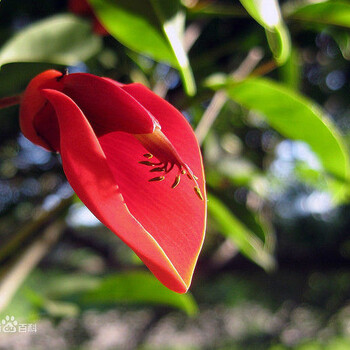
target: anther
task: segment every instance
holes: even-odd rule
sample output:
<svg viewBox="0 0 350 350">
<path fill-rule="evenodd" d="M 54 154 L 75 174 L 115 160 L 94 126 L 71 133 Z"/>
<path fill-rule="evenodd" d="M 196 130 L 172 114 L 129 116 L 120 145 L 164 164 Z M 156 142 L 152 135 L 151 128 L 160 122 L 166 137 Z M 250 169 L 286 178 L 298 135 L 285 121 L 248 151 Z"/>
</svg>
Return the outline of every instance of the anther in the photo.
<svg viewBox="0 0 350 350">
<path fill-rule="evenodd" d="M 162 181 L 166 178 L 164 176 L 160 176 L 158 177 L 152 178 L 148 180 L 149 182 L 158 181 Z"/>
<path fill-rule="evenodd" d="M 173 188 L 173 189 L 177 187 L 180 182 L 180 175 L 177 175 L 174 182 L 171 187 Z"/>
<path fill-rule="evenodd" d="M 139 164 L 142 164 L 148 166 L 153 166 L 156 165 L 148 161 L 139 161 Z"/>
<path fill-rule="evenodd" d="M 161 172 L 165 171 L 165 168 L 157 167 L 158 168 L 154 168 L 149 171 L 151 172 Z"/>
<path fill-rule="evenodd" d="M 181 174 L 186 174 L 186 170 L 182 168 L 181 170 Z"/>
<path fill-rule="evenodd" d="M 194 189 L 195 192 L 198 197 L 202 200 L 203 200 L 203 197 L 199 188 L 200 187 L 195 186 Z"/>
<path fill-rule="evenodd" d="M 153 155 L 149 153 L 147 153 L 143 155 L 145 158 L 150 159 L 154 156 Z"/>
</svg>

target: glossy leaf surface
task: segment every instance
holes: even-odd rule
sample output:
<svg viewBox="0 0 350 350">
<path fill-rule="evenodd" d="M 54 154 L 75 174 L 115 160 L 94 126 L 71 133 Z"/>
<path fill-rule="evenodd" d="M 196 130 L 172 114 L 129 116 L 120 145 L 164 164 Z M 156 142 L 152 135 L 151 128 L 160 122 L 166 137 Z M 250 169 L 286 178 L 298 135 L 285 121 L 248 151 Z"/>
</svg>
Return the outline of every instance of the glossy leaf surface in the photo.
<svg viewBox="0 0 350 350">
<path fill-rule="evenodd" d="M 86 21 L 71 15 L 58 15 L 35 23 L 27 27 L 14 36 L 0 48 L 0 66 L 7 63 L 20 62 L 43 62 L 67 65 L 73 65 L 89 58 L 95 54 L 101 49 L 102 43 L 101 38 L 92 33 L 90 24 Z"/>
<path fill-rule="evenodd" d="M 188 94 L 193 95 L 196 90 L 195 84 L 190 65 L 182 43 L 182 36 L 184 28 L 184 14 L 181 10 L 179 0 L 164 1 L 156 0 L 135 0 L 131 1 L 125 0 L 118 1 L 108 0 L 89 0 L 101 22 L 108 31 L 119 41 L 128 48 L 151 57 L 155 60 L 165 62 L 179 69 L 186 90 Z"/>
</svg>

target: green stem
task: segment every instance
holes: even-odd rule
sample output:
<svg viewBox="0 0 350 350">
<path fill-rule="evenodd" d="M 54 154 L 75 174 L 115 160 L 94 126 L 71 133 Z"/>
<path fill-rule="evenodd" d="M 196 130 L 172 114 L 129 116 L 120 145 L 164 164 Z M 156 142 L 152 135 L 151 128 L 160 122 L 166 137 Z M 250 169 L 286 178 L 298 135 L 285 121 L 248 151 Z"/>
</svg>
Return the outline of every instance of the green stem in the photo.
<svg viewBox="0 0 350 350">
<path fill-rule="evenodd" d="M 7 97 L 0 99 L 0 109 L 5 108 L 16 105 L 21 103 L 22 94 L 18 94 L 20 95 L 16 95 L 8 97 Z"/>
</svg>

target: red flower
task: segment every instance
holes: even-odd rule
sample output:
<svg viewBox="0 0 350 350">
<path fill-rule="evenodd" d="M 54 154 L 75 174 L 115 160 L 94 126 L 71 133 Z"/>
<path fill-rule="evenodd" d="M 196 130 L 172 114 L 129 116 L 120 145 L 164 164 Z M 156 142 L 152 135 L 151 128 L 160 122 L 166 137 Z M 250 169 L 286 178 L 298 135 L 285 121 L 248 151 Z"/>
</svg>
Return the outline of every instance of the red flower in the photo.
<svg viewBox="0 0 350 350">
<path fill-rule="evenodd" d="M 65 75 L 55 70 L 49 70 L 38 75 L 29 84 L 23 96 L 20 113 L 20 123 L 23 134 L 36 144 L 61 154 L 63 168 L 69 182 L 79 197 L 97 218 L 129 245 L 162 283 L 176 292 L 186 292 L 190 284 L 194 268 L 203 242 L 206 218 L 206 203 L 204 174 L 199 146 L 191 127 L 179 111 L 141 84 L 124 85 L 109 79 L 81 73 Z"/>
<path fill-rule="evenodd" d="M 68 7 L 69 11 L 77 15 L 86 17 L 90 17 L 93 21 L 93 29 L 95 33 L 100 35 L 103 36 L 109 35 L 109 32 L 105 29 L 101 23 L 95 15 L 90 5 L 87 0 L 69 0 L 68 5 Z"/>
</svg>

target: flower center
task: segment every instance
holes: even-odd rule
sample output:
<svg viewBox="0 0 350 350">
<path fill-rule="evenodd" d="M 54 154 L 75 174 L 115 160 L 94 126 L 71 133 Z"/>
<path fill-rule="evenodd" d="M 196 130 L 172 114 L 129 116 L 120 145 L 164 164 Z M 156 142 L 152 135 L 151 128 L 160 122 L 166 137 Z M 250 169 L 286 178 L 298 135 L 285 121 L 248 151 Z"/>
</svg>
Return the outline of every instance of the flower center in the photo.
<svg viewBox="0 0 350 350">
<path fill-rule="evenodd" d="M 143 134 L 136 134 L 134 135 L 143 145 L 149 152 L 143 155 L 147 160 L 138 161 L 140 164 L 151 167 L 150 172 L 153 173 L 159 173 L 159 176 L 151 178 L 148 181 L 152 182 L 157 181 L 163 181 L 166 175 L 172 171 L 175 166 L 178 170 L 171 188 L 175 188 L 180 184 L 181 175 L 187 175 L 188 179 L 194 182 L 194 191 L 199 198 L 203 201 L 203 196 L 200 190 L 197 180 L 198 179 L 187 164 L 183 162 L 179 154 L 166 136 L 165 136 L 158 125 L 156 127 L 153 133 Z M 150 160 L 154 157 L 158 158 L 158 162 L 153 162 Z"/>
</svg>

